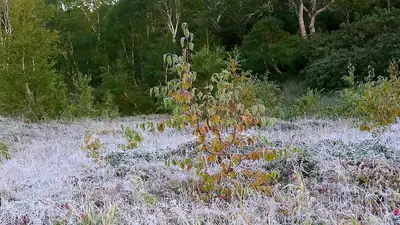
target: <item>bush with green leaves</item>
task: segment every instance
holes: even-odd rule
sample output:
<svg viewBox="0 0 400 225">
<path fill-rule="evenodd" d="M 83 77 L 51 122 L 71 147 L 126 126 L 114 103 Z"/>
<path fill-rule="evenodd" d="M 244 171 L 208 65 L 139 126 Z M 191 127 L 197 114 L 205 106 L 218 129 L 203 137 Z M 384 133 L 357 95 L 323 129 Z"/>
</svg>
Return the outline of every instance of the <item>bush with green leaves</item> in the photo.
<svg viewBox="0 0 400 225">
<path fill-rule="evenodd" d="M 192 68 L 196 71 L 198 76 L 194 84 L 198 88 L 206 86 L 211 77 L 212 74 L 219 72 L 226 67 L 227 62 L 226 60 L 228 56 L 222 47 L 218 46 L 212 48 L 208 48 L 204 47 L 195 53 L 191 55 Z"/>
<path fill-rule="evenodd" d="M 247 146 L 252 146 L 265 140 L 257 136 L 246 134 L 249 129 L 267 125 L 270 121 L 264 116 L 267 110 L 263 104 L 256 104 L 246 108 L 243 103 L 243 87 L 249 79 L 244 72 L 239 72 L 239 62 L 237 57 L 231 57 L 229 67 L 222 71 L 211 76 L 211 84 L 204 88 L 205 93 L 193 86 L 197 73 L 191 70 L 190 53 L 194 47 L 193 40 L 194 34 L 189 32 L 187 23 L 183 23 L 182 27 L 184 35 L 181 40 L 182 52 L 181 56 L 170 54 L 164 55 L 164 62 L 179 75 L 179 78 L 169 81 L 167 86 L 154 87 L 150 92 L 155 96 L 162 96 L 166 105 L 173 108 L 173 114 L 172 118 L 154 124 L 150 122 L 137 125 L 144 130 L 155 130 L 162 132 L 168 128 L 179 130 L 191 128 L 197 140 L 198 157 L 194 158 L 174 159 L 166 161 L 168 165 L 175 165 L 187 170 L 195 170 L 200 179 L 196 189 L 204 201 L 208 201 L 215 197 L 225 198 L 242 197 L 246 188 L 251 188 L 270 195 L 279 175 L 276 171 L 266 171 L 245 167 L 246 162 L 255 161 L 272 161 L 287 156 L 288 151 L 281 149 L 256 148 L 256 150 L 247 152 L 239 150 Z"/>
<path fill-rule="evenodd" d="M 81 147 L 82 150 L 86 151 L 88 156 L 96 160 L 99 159 L 100 155 L 100 151 L 101 149 L 104 145 L 104 143 L 102 143 L 98 137 L 94 137 L 90 132 L 85 132 L 85 134 L 83 140 L 84 143 L 83 144 Z"/>
<path fill-rule="evenodd" d="M 114 97 L 110 91 L 111 90 L 106 90 L 103 95 L 101 102 L 97 105 L 98 110 L 99 108 L 99 113 L 101 118 L 111 118 L 109 119 L 117 118 L 119 115 L 119 109 L 118 107 L 115 103 Z"/>
<path fill-rule="evenodd" d="M 343 78 L 349 83 L 350 87 L 346 89 L 342 92 L 342 98 L 343 110 L 347 115 L 360 118 L 370 125 L 364 125 L 364 129 L 370 129 L 370 126 L 385 126 L 394 123 L 400 116 L 400 84 L 399 61 L 391 61 L 388 71 L 390 75 L 388 79 L 382 76 L 376 77 L 374 70 L 370 66 L 369 71 L 369 75 L 364 81 L 358 82 L 355 81 L 355 67 L 350 64 L 349 67 L 349 75 Z"/>
<path fill-rule="evenodd" d="M 94 105 L 95 98 L 93 94 L 93 89 L 89 84 L 91 80 L 90 76 L 84 75 L 80 73 L 72 76 L 73 86 L 70 95 L 70 113 L 75 117 L 92 117 L 98 113 Z"/>
<path fill-rule="evenodd" d="M 283 115 L 283 95 L 281 90 L 279 86 L 273 82 L 269 81 L 267 76 L 257 78 L 253 78 L 251 81 L 252 90 L 254 91 L 256 99 L 258 99 L 259 103 L 263 104 L 266 108 L 266 116 L 281 118 Z"/>
<path fill-rule="evenodd" d="M 288 117 L 301 117 L 316 116 L 321 115 L 323 109 L 321 105 L 321 93 L 315 90 L 308 88 L 306 93 L 299 97 L 300 98 L 295 99 L 293 105 L 289 107 Z"/>
<path fill-rule="evenodd" d="M 156 106 L 155 101 L 148 95 L 148 86 L 135 86 L 134 82 L 126 64 L 121 60 L 117 60 L 114 65 L 103 68 L 102 77 L 102 89 L 108 91 L 113 97 L 113 101 L 118 108 L 119 112 L 122 116 L 131 115 L 135 113 L 151 113 L 156 111 Z"/>
<path fill-rule="evenodd" d="M 378 73 L 388 77 L 389 75 L 386 71 L 387 64 L 390 60 L 400 58 L 400 42 L 398 41 L 400 24 L 400 10 L 396 9 L 388 10 L 384 9 L 380 9 L 356 22 L 349 24 L 343 24 L 340 29 L 328 35 L 316 37 L 309 41 L 307 50 L 304 53 L 307 57 L 310 63 L 302 72 L 311 88 L 324 89 L 327 91 L 340 89 L 346 87 L 347 84 L 341 78 L 347 75 L 347 63 L 350 58 L 358 71 L 356 79 L 362 79 L 368 76 L 368 65 L 372 66 Z"/>
<path fill-rule="evenodd" d="M 284 80 L 297 73 L 298 70 L 297 65 L 297 57 L 299 53 L 302 40 L 298 35 L 292 35 L 288 32 L 284 30 L 282 21 L 270 16 L 271 17 L 266 17 L 256 23 L 250 32 L 244 38 L 241 50 L 243 61 L 243 67 L 248 70 L 252 70 L 254 73 L 261 74 L 268 72 L 270 73 L 270 78 L 274 80 Z"/>
<path fill-rule="evenodd" d="M 121 148 L 126 149 L 133 149 L 137 147 L 143 139 L 143 138 L 140 133 L 133 129 L 129 127 L 127 127 L 121 126 L 122 129 L 125 135 L 125 140 L 126 138 L 127 144 L 125 145 L 120 145 Z M 144 129 L 145 124 L 141 125 Z M 149 123 L 147 125 L 149 128 Z"/>
</svg>

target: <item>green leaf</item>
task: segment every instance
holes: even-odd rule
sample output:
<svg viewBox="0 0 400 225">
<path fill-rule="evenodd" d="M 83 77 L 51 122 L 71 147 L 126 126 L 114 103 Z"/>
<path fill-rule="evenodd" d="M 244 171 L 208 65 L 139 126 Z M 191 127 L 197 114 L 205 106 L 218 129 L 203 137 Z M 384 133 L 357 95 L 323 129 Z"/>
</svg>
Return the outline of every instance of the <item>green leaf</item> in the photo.
<svg viewBox="0 0 400 225">
<path fill-rule="evenodd" d="M 192 72 L 192 79 L 194 82 L 197 78 L 197 72 Z"/>
<path fill-rule="evenodd" d="M 189 165 L 191 161 L 189 158 L 186 158 L 184 161 L 185 165 Z"/>
<path fill-rule="evenodd" d="M 165 128 L 165 124 L 163 122 L 159 122 L 157 126 L 157 130 L 162 133 L 163 131 L 164 133 Z"/>
<path fill-rule="evenodd" d="M 266 137 L 262 137 L 262 140 L 265 145 L 270 145 L 271 143 Z"/>
<path fill-rule="evenodd" d="M 168 128 L 172 128 L 172 124 L 171 120 L 167 120 L 166 123 L 166 124 Z"/>
<path fill-rule="evenodd" d="M 179 64 L 176 68 L 177 70 L 177 72 L 180 76 L 182 74 L 183 70 L 182 66 L 180 65 Z"/>
<path fill-rule="evenodd" d="M 188 28 L 188 24 L 185 22 L 183 22 L 181 26 L 182 29 L 184 30 Z"/>
<path fill-rule="evenodd" d="M 134 137 L 134 141 L 139 142 L 141 142 L 142 138 L 141 137 L 137 132 Z"/>
<path fill-rule="evenodd" d="M 190 33 L 188 29 L 184 29 L 184 35 L 187 39 L 188 37 L 189 39 Z"/>
<path fill-rule="evenodd" d="M 182 48 L 186 47 L 185 46 L 185 37 L 182 37 L 180 43 Z"/>
<path fill-rule="evenodd" d="M 167 93 L 167 88 L 166 87 L 162 87 L 161 90 L 162 95 L 165 96 Z"/>
<path fill-rule="evenodd" d="M 145 125 L 146 124 L 142 123 L 141 122 L 140 127 L 144 132 L 145 128 Z M 133 132 L 129 130 L 128 132 L 130 133 Z"/>
<path fill-rule="evenodd" d="M 190 33 L 190 41 L 191 43 L 194 39 L 194 34 L 192 33 Z"/>
<path fill-rule="evenodd" d="M 172 66 L 172 57 L 173 56 L 169 55 L 167 57 L 167 64 L 168 66 Z"/>
<path fill-rule="evenodd" d="M 253 115 L 256 115 L 257 114 L 259 110 L 258 111 L 258 106 L 252 106 L 250 110 Z"/>
<path fill-rule="evenodd" d="M 167 62 L 167 54 L 164 54 L 163 57 L 163 61 L 165 65 Z"/>
<path fill-rule="evenodd" d="M 159 95 L 159 91 L 160 91 L 158 87 L 154 88 L 154 94 L 157 98 Z"/>
<path fill-rule="evenodd" d="M 194 44 L 193 43 L 189 43 L 189 49 L 192 51 L 194 48 Z"/>
<path fill-rule="evenodd" d="M 200 100 L 202 98 L 203 94 L 202 92 L 198 92 L 197 96 Z"/>
<path fill-rule="evenodd" d="M 266 112 L 266 107 L 263 105 L 259 105 L 258 109 L 259 107 L 259 111 L 262 115 L 263 114 Z"/>
</svg>

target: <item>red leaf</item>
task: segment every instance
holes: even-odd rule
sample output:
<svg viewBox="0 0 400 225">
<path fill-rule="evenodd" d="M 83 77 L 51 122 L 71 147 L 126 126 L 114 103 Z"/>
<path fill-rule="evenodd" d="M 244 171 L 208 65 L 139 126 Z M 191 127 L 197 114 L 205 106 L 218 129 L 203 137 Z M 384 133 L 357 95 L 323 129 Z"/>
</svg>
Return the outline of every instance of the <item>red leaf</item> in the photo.
<svg viewBox="0 0 400 225">
<path fill-rule="evenodd" d="M 217 196 L 217 198 L 221 200 L 225 200 L 227 198 L 224 196 Z"/>
<path fill-rule="evenodd" d="M 400 209 L 399 208 L 395 208 L 393 212 L 394 216 L 400 216 Z"/>
</svg>

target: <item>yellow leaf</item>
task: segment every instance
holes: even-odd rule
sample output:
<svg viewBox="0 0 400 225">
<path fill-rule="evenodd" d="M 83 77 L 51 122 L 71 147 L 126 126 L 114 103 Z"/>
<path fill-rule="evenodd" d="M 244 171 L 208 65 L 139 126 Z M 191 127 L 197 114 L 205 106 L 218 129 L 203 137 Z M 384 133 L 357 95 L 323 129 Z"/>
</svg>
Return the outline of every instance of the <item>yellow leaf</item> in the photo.
<svg viewBox="0 0 400 225">
<path fill-rule="evenodd" d="M 205 139 L 205 135 L 200 135 L 199 137 L 199 141 L 202 145 L 204 143 Z"/>
<path fill-rule="evenodd" d="M 184 105 L 182 108 L 183 111 L 185 112 L 189 111 L 189 106 L 188 105 Z"/>
<path fill-rule="evenodd" d="M 232 156 L 232 161 L 236 164 L 238 164 L 241 159 L 242 161 L 243 155 L 239 154 L 236 154 Z"/>
<path fill-rule="evenodd" d="M 210 154 L 207 159 L 207 161 L 209 161 L 211 163 L 215 163 L 216 161 L 216 155 L 214 154 Z"/>
<path fill-rule="evenodd" d="M 211 122 L 215 124 L 220 122 L 220 116 L 219 115 L 215 115 L 211 117 L 213 118 L 210 119 Z"/>
<path fill-rule="evenodd" d="M 221 144 L 219 140 L 217 139 L 213 139 L 211 143 L 213 152 L 219 152 L 221 148 Z"/>
</svg>

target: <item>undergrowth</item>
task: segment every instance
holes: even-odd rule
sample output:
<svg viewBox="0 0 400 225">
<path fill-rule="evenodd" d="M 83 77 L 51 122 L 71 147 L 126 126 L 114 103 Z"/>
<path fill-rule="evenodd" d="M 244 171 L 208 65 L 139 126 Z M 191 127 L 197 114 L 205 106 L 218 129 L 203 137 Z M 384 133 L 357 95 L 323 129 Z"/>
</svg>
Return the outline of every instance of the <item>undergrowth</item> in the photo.
<svg viewBox="0 0 400 225">
<path fill-rule="evenodd" d="M 389 77 L 376 76 L 374 70 L 370 66 L 369 75 L 364 81 L 356 82 L 355 71 L 355 67 L 349 62 L 349 75 L 343 78 L 349 83 L 350 87 L 344 90 L 341 96 L 343 107 L 343 111 L 349 116 L 361 118 L 366 123 L 361 127 L 366 130 L 370 130 L 374 127 L 379 126 L 386 126 L 395 123 L 400 115 L 400 91 L 399 62 L 396 61 L 392 61 L 388 69 Z"/>
</svg>

